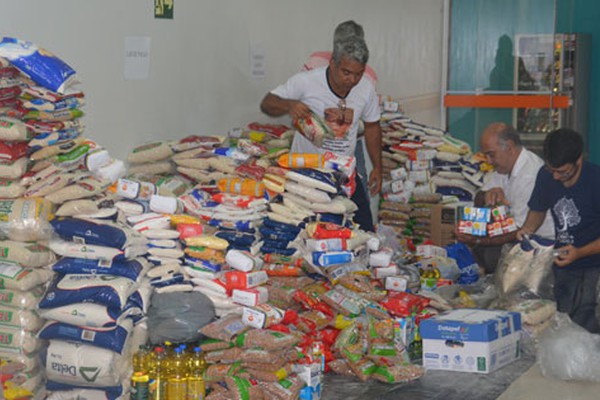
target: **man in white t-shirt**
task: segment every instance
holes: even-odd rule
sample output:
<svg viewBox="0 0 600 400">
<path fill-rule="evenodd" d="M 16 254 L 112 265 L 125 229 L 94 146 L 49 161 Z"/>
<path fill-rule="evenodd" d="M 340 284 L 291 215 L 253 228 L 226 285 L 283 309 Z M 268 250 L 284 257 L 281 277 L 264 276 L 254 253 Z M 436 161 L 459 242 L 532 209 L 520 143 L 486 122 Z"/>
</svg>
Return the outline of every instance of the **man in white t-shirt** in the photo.
<svg viewBox="0 0 600 400">
<path fill-rule="evenodd" d="M 527 204 L 531 195 L 538 172 L 545 163 L 539 156 L 523 147 L 518 132 L 512 127 L 504 123 L 492 123 L 485 129 L 480 138 L 480 151 L 486 156 L 487 160 L 495 169 L 480 191 L 475 196 L 474 205 L 491 207 L 497 205 L 509 205 L 517 226 L 521 227 L 526 218 L 528 210 Z M 477 262 L 489 273 L 495 270 L 503 244 L 516 242 L 516 232 L 494 237 L 479 237 L 457 233 L 458 241 L 471 245 Z M 536 234 L 547 238 L 554 239 L 554 225 L 549 213 Z"/>
<path fill-rule="evenodd" d="M 350 37 L 359 37 L 365 39 L 364 30 L 361 25 L 352 20 L 347 20 L 337 25 L 334 31 L 333 40 L 333 47 L 338 42 L 342 41 Z M 364 190 L 368 191 L 366 179 L 367 173 L 367 167 L 363 148 L 364 144 L 363 132 L 359 129 L 359 133 L 355 150 L 356 168 L 356 172 L 361 178 Z M 332 51 L 318 51 L 312 53 L 303 66 L 302 70 L 307 71 L 328 66 L 332 56 Z M 369 80 L 375 89 L 377 81 L 377 76 L 374 70 L 367 64 L 362 78 Z"/>
<path fill-rule="evenodd" d="M 373 169 L 369 177 L 368 187 L 371 194 L 380 192 L 382 182 L 380 113 L 378 98 L 372 84 L 363 77 L 369 54 L 366 44 L 362 38 L 350 37 L 335 44 L 333 54 L 328 66 L 296 74 L 284 84 L 279 86 L 265 96 L 261 103 L 261 110 L 268 115 L 276 117 L 289 114 L 292 120 L 309 117 L 311 111 L 323 118 L 335 134 L 335 139 L 324 140 L 322 146 L 318 147 L 296 131 L 292 147 L 292 153 L 322 153 L 327 150 L 342 155 L 354 155 L 357 142 L 357 133 L 360 119 L 364 124 L 364 133 L 367 150 L 373 165 Z M 357 182 L 355 193 L 351 199 L 360 207 L 354 218 L 363 230 L 374 231 L 368 196 L 363 189 L 361 183 Z"/>
</svg>

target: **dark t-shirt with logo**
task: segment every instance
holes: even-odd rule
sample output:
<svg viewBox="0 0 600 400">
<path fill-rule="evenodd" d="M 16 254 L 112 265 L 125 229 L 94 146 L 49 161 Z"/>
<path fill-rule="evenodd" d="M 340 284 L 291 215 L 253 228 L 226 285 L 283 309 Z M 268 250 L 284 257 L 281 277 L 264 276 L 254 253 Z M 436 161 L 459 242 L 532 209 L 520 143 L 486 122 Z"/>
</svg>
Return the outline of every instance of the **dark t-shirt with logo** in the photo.
<svg viewBox="0 0 600 400">
<path fill-rule="evenodd" d="M 530 209 L 536 211 L 543 211 L 550 210 L 554 220 L 556 239 L 555 247 L 559 248 L 569 244 L 580 247 L 600 238 L 600 167 L 584 160 L 579 180 L 572 186 L 567 188 L 560 182 L 554 179 L 547 169 L 541 168 L 537 176 L 535 186 L 528 204 Z M 600 254 L 590 256 L 580 259 L 567 266 L 569 268 L 580 268 L 592 266 L 600 266 Z"/>
</svg>

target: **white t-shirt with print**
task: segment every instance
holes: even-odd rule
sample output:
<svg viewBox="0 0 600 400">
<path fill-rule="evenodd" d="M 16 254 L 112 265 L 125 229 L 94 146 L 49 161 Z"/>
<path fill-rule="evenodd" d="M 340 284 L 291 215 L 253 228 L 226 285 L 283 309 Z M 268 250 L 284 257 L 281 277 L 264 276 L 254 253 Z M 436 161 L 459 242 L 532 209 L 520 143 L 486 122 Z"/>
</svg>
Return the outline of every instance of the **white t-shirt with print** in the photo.
<svg viewBox="0 0 600 400">
<path fill-rule="evenodd" d="M 380 114 L 378 98 L 373 86 L 364 76 L 357 85 L 353 87 L 345 99 L 346 111 L 352 113 L 351 121 L 343 138 L 337 138 L 333 140 L 325 140 L 321 148 L 317 147 L 302 135 L 296 132 L 291 150 L 294 153 L 321 153 L 328 150 L 340 155 L 354 155 L 357 139 L 357 133 L 360 120 L 367 122 L 377 122 L 380 118 Z M 293 76 L 285 83 L 272 90 L 271 93 L 285 99 L 290 99 L 302 101 L 316 114 L 324 118 L 326 109 L 339 109 L 340 99 L 331 89 L 328 83 L 326 74 L 327 66 L 309 71 L 303 71 Z"/>
</svg>

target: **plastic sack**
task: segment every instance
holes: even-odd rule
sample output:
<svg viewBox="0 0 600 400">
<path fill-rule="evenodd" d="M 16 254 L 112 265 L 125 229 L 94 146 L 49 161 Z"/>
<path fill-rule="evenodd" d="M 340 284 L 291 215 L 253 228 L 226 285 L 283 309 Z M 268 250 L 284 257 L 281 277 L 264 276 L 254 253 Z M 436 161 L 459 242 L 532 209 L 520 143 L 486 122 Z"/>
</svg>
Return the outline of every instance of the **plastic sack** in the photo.
<svg viewBox="0 0 600 400">
<path fill-rule="evenodd" d="M 23 41 L 13 38 L 5 37 L 0 44 L 0 56 L 6 58 L 15 66 L 30 77 L 37 83 L 47 88 L 60 93 L 64 93 L 68 86 L 76 81 L 76 75 L 74 70 L 64 62 L 48 51 L 40 48 L 31 42 Z"/>
<path fill-rule="evenodd" d="M 546 330 L 542 335 L 539 342 L 537 357 L 537 361 L 543 376 L 553 379 L 593 381 L 600 382 L 600 335 L 590 333 L 583 328 L 571 321 L 567 314 L 557 312 L 553 326 Z"/>
<path fill-rule="evenodd" d="M 47 201 L 39 198 L 29 199 L 20 198 L 12 200 L 0 200 L 0 236 L 17 241 L 24 241 L 47 240 L 53 232 L 52 227 L 49 222 L 52 210 L 52 205 Z"/>
<path fill-rule="evenodd" d="M 553 241 L 536 236 L 532 236 L 530 239 L 526 239 L 507 250 L 507 247 L 503 248 L 502 252 L 495 275 L 495 279 L 499 292 L 503 295 L 516 291 L 525 289 L 543 297 L 548 298 L 552 298 L 553 276 L 552 272 L 553 254 Z"/>
<path fill-rule="evenodd" d="M 199 333 L 199 329 L 211 322 L 215 316 L 215 307 L 211 300 L 205 295 L 197 291 L 186 292 L 155 293 L 152 297 L 150 306 L 147 313 L 148 318 L 147 322 L 150 342 L 154 344 L 158 344 L 167 341 L 178 343 L 185 342 L 190 342 L 199 340 L 202 335 Z"/>
<path fill-rule="evenodd" d="M 461 271 L 460 277 L 458 279 L 458 284 L 470 284 L 476 282 L 479 278 L 479 267 L 475 260 L 471 251 L 464 243 L 454 243 L 445 247 L 448 257 L 456 260 L 456 262 Z"/>
</svg>

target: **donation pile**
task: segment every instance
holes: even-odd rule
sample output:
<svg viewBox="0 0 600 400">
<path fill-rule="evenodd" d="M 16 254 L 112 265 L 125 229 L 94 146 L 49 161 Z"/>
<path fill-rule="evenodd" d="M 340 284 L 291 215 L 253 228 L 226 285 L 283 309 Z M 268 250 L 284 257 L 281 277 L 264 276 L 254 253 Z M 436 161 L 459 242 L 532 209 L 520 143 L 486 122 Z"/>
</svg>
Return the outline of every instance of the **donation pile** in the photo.
<svg viewBox="0 0 600 400">
<path fill-rule="evenodd" d="M 58 400 L 71 398 L 122 399 L 134 395 L 170 393 L 170 398 L 207 395 L 206 399 L 318 399 L 322 395 L 324 374 L 330 371 L 363 381 L 403 383 L 419 379 L 426 371 L 416 363 L 421 357 L 420 321 L 434 319 L 439 311 L 459 307 L 487 307 L 488 283 L 479 281 L 471 260 L 466 261 L 458 249 L 418 243 L 429 236 L 431 206 L 452 200 L 471 200 L 482 179 L 479 164 L 471 157 L 469 147 L 441 130 L 418 124 L 396 113 L 383 113 L 385 178 L 378 234 L 366 232 L 352 221 L 358 208 L 350 199 L 354 189 L 355 157 L 321 154 L 289 154 L 292 132 L 287 126 L 252 123 L 245 129 L 232 130 L 227 137 L 189 136 L 179 140 L 149 142 L 136 148 L 128 155 L 128 169 L 98 144 L 82 137 L 84 94 L 71 88 L 75 73 L 65 64 L 61 82 L 35 75 L 13 50 L 25 44 L 6 37 L 0 44 L 0 157 L 5 162 L 0 168 L 0 250 L 0 313 L 11 316 L 0 321 L 0 333 L 13 341 L 0 343 L 0 360 L 10 359 L 14 372 L 7 389 L 28 389 L 26 396 Z M 497 305 L 525 313 L 524 324 L 533 333 L 550 319 L 553 304 L 534 298 L 529 303 L 505 300 Z M 48 57 L 30 44 L 34 57 Z M 540 282 L 531 277 L 528 290 Z"/>
<path fill-rule="evenodd" d="M 3 339 L 0 345 L 0 359 L 12 361 L 22 365 L 22 377 L 26 377 L 21 386 L 29 391 L 29 395 L 38 397 L 43 395 L 43 376 L 39 372 L 41 368 L 39 354 L 44 346 L 44 341 L 38 338 L 37 333 L 45 322 L 36 312 L 38 302 L 42 296 L 45 285 L 53 276 L 50 266 L 57 258 L 47 245 L 52 229 L 48 221 L 50 214 L 50 203 L 41 199 L 21 199 L 1 200 L 0 227 L 0 304 L 2 319 L 0 323 L 0 335 Z"/>
<path fill-rule="evenodd" d="M 150 289 L 144 278 L 150 265 L 140 256 L 146 253 L 146 239 L 127 226 L 107 220 L 60 217 L 51 222 L 58 238 L 50 240 L 50 246 L 62 258 L 52 266 L 56 274 L 39 304 L 40 314 L 49 320 L 39 332 L 39 337 L 50 341 L 45 353 L 47 388 L 50 392 L 79 394 L 81 389 L 90 394 L 116 396 L 127 392 L 129 385 L 131 349 L 131 344 L 147 342 L 147 332 L 144 324 L 134 325 L 144 316 L 149 302 Z"/>
<path fill-rule="evenodd" d="M 468 145 L 439 129 L 418 123 L 397 112 L 390 111 L 398 108 L 390 107 L 390 101 L 384 103 L 381 121 L 383 140 L 383 155 L 384 181 L 382 189 L 383 200 L 378 213 L 380 222 L 391 227 L 401 237 L 409 238 L 416 242 L 420 242 L 429 238 L 431 233 L 430 220 L 430 211 L 432 204 L 462 201 L 472 201 L 477 190 L 483 183 L 483 174 L 480 170 L 481 162 L 474 158 Z"/>
</svg>

